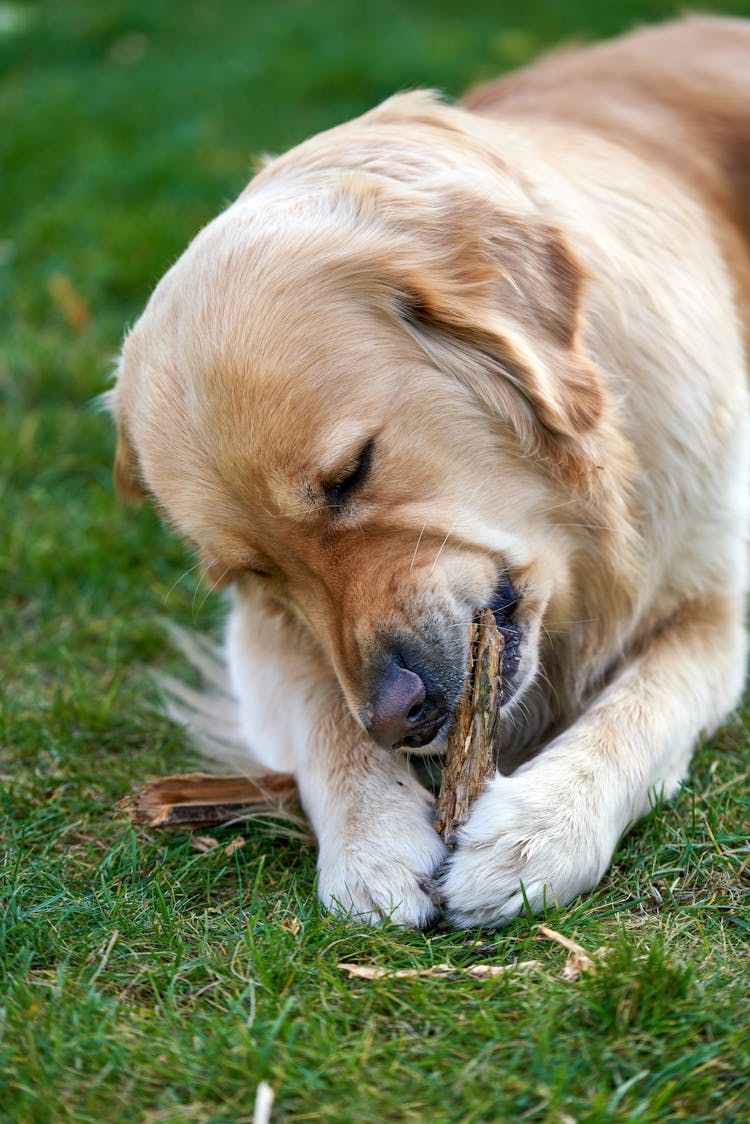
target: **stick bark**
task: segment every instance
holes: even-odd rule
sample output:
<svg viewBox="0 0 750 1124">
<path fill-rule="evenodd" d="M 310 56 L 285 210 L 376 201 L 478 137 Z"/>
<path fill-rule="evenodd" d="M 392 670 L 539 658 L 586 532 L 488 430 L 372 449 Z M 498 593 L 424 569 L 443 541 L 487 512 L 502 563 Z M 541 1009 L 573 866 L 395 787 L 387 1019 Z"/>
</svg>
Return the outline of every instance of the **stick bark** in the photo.
<svg viewBox="0 0 750 1124">
<path fill-rule="evenodd" d="M 470 629 L 470 667 L 464 692 L 449 735 L 434 823 L 435 828 L 449 846 L 456 844 L 456 831 L 467 820 L 472 803 L 484 790 L 488 781 L 495 773 L 495 747 L 499 729 L 499 711 L 502 687 L 502 662 L 504 643 L 491 610 L 486 608 Z"/>
<path fill-rule="evenodd" d="M 117 804 L 116 811 L 127 816 L 131 822 L 156 827 L 191 828 L 225 823 L 264 812 L 277 812 L 284 804 L 296 805 L 298 794 L 294 778 L 288 774 L 266 773 L 253 780 L 239 776 L 225 776 L 201 773 L 193 773 L 162 778 L 148 782 L 137 792 L 126 797 Z"/>
</svg>

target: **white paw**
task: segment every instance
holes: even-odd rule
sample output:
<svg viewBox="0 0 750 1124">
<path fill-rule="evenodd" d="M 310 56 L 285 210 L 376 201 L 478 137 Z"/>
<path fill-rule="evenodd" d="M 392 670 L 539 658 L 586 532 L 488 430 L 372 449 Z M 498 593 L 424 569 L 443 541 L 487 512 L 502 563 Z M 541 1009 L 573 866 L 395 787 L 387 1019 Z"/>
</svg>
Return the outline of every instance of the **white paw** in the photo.
<svg viewBox="0 0 750 1124">
<path fill-rule="evenodd" d="M 406 787 L 399 787 L 368 802 L 358 811 L 348 813 L 344 824 L 337 829 L 329 829 L 321 836 L 318 863 L 318 895 L 325 906 L 333 912 L 365 923 L 376 924 L 386 920 L 401 926 L 423 928 L 435 918 L 437 910 L 431 899 L 432 878 L 445 859 L 446 851 L 444 844 L 432 827 L 429 802 L 421 792 L 417 796 Z"/>
<path fill-rule="evenodd" d="M 505 925 L 528 906 L 533 911 L 568 903 L 579 894 L 594 887 L 606 871 L 620 833 L 614 816 L 607 816 L 601 794 L 592 789 L 592 778 L 580 775 L 563 761 L 541 757 L 510 777 L 498 775 L 475 804 L 466 825 L 460 830 L 458 848 L 450 859 L 439 886 L 449 920 L 456 928 Z"/>
</svg>

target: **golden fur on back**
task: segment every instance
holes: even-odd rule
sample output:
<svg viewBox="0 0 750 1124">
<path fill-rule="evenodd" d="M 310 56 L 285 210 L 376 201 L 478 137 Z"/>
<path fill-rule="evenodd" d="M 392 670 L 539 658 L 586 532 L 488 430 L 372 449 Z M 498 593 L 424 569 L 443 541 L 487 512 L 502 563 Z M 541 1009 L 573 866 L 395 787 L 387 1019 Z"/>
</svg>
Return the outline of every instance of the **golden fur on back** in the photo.
<svg viewBox="0 0 750 1124">
<path fill-rule="evenodd" d="M 234 204 L 202 232 L 160 283 L 125 345 L 112 404 L 119 428 L 115 481 L 126 496 L 150 495 L 171 525 L 197 547 L 210 582 L 234 587 L 225 658 L 246 762 L 294 772 L 320 847 L 319 894 L 332 908 L 418 925 L 433 918 L 432 881 L 455 924 L 504 923 L 528 902 L 567 901 L 603 876 L 621 832 L 684 777 L 697 736 L 716 727 L 736 702 L 744 679 L 748 438 L 747 342 L 750 338 L 750 23 L 712 18 L 665 25 L 588 49 L 562 52 L 472 93 L 457 107 L 424 92 L 404 93 L 268 162 Z M 429 803 L 401 749 L 439 751 L 465 678 L 468 621 L 488 603 L 506 636 L 506 694 L 497 777 L 477 803 L 450 860 L 430 823 Z"/>
</svg>

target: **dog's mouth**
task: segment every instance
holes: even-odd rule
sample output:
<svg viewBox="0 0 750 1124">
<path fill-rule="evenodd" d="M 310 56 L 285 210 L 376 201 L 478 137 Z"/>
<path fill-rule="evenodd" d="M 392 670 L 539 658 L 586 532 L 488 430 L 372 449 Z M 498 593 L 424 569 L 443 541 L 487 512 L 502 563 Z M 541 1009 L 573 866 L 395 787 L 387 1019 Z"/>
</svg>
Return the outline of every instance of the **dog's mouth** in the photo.
<svg viewBox="0 0 750 1124">
<path fill-rule="evenodd" d="M 396 744 L 393 748 L 402 749 L 422 749 L 438 739 L 442 735 L 447 733 L 453 718 L 453 713 L 450 713 L 433 722 L 416 727 L 411 731 L 409 735 Z"/>
<path fill-rule="evenodd" d="M 520 603 L 520 598 L 509 578 L 504 577 L 499 583 L 486 607 L 491 609 L 504 644 L 502 657 L 500 705 L 505 706 L 514 696 L 518 686 L 523 636 L 523 629 L 516 619 L 516 612 Z M 447 738 L 458 704 L 458 700 L 451 708 L 446 707 L 442 693 L 439 698 L 433 694 L 430 705 L 421 707 L 420 719 L 410 726 L 408 734 L 395 743 L 393 748 L 411 750 L 424 749 L 434 743 L 433 749 L 437 748 Z M 482 610 L 478 610 L 475 619 L 481 614 Z"/>
<path fill-rule="evenodd" d="M 493 613 L 499 633 L 503 637 L 504 645 L 502 661 L 502 681 L 501 702 L 502 706 L 514 696 L 517 687 L 523 632 L 517 620 L 517 612 L 520 605 L 520 596 L 508 575 L 503 574 L 487 606 Z"/>
<path fill-rule="evenodd" d="M 498 623 L 498 631 L 503 638 L 504 643 L 502 659 L 501 679 L 502 679 L 500 696 L 502 705 L 508 702 L 515 695 L 518 682 L 518 674 L 521 656 L 522 630 L 517 624 L 509 623 Z"/>
<path fill-rule="evenodd" d="M 500 705 L 504 706 L 516 693 L 522 634 L 519 626 L 505 622 L 498 625 L 498 630 L 504 641 L 500 696 Z M 438 749 L 440 744 L 445 741 L 453 721 L 457 707 L 450 711 L 443 710 L 435 719 L 427 720 L 413 726 L 408 735 L 394 744 L 393 749 L 410 750 L 424 749 L 434 743 L 433 748 Z"/>
<path fill-rule="evenodd" d="M 466 686 L 466 648 L 461 646 L 458 631 L 446 626 L 445 635 L 435 638 L 434 646 L 416 638 L 413 632 L 388 636 L 388 644 L 379 646 L 370 675 L 369 701 L 360 711 L 360 721 L 373 739 L 385 748 L 429 752 L 439 750 L 447 735 Z M 501 706 L 505 706 L 516 693 L 520 682 L 524 630 L 516 618 L 520 597 L 510 578 L 503 574 L 487 602 L 504 642 Z"/>
</svg>

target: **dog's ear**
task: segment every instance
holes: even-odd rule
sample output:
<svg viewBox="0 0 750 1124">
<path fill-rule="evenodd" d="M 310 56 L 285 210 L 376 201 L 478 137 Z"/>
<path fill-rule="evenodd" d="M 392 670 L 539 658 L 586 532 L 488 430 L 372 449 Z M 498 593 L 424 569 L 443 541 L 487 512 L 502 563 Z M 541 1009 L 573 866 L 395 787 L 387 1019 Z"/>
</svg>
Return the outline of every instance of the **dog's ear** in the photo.
<svg viewBox="0 0 750 1124">
<path fill-rule="evenodd" d="M 126 421 L 123 416 L 124 411 L 117 400 L 117 388 L 102 394 L 99 400 L 100 407 L 111 414 L 115 422 L 117 430 L 117 441 L 113 469 L 114 488 L 118 497 L 139 507 L 148 494 L 142 480 L 139 459 L 128 434 Z"/>
<path fill-rule="evenodd" d="M 141 479 L 138 458 L 125 430 L 122 425 L 118 425 L 117 443 L 113 469 L 113 475 L 116 494 L 121 499 L 128 501 L 136 506 L 140 506 L 147 494 Z"/>
<path fill-rule="evenodd" d="M 580 308 L 585 272 L 558 230 L 532 216 L 493 214 L 490 221 L 486 214 L 458 215 L 442 253 L 423 254 L 418 268 L 404 264 L 397 301 L 399 316 L 434 362 L 468 384 L 490 409 L 509 414 L 528 437 L 533 426 L 548 439 L 578 439 L 595 425 L 603 410 L 603 392 L 598 368 L 580 349 Z"/>
</svg>

